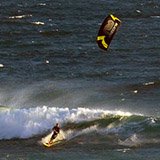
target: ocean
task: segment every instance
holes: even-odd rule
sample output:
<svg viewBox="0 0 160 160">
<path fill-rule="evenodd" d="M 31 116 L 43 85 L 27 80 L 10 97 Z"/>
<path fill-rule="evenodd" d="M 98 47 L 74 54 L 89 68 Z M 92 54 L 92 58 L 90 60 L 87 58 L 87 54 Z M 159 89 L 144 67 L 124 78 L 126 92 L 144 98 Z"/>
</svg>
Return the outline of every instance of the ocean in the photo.
<svg viewBox="0 0 160 160">
<path fill-rule="evenodd" d="M 64 160 L 78 160 L 82 159 L 89 160 L 160 160 L 160 62 L 160 1 L 158 0 L 131 0 L 126 1 L 116 0 L 95 0 L 91 1 L 63 0 L 56 1 L 50 0 L 30 0 L 26 1 L 16 0 L 4 0 L 0 2 L 0 104 L 0 160 L 51 160 L 55 159 Z M 118 17 L 122 22 L 121 26 L 113 39 L 107 52 L 100 49 L 96 43 L 96 37 L 101 24 L 108 14 L 112 14 Z M 41 139 L 49 134 L 53 125 L 58 122 L 64 134 L 65 140 L 58 144 L 50 148 L 46 148 L 40 143 Z"/>
</svg>

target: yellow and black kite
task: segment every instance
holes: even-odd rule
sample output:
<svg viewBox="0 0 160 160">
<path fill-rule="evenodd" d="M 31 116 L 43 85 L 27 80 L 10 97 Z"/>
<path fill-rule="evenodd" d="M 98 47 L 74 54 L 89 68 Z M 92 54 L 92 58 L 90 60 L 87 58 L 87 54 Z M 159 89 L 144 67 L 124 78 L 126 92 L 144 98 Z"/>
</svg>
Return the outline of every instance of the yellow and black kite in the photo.
<svg viewBox="0 0 160 160">
<path fill-rule="evenodd" d="M 117 31 L 121 23 L 121 21 L 116 17 L 111 14 L 107 16 L 103 22 L 101 26 L 98 34 L 97 39 L 98 46 L 102 49 L 107 50 L 111 41 L 113 37 Z"/>
</svg>

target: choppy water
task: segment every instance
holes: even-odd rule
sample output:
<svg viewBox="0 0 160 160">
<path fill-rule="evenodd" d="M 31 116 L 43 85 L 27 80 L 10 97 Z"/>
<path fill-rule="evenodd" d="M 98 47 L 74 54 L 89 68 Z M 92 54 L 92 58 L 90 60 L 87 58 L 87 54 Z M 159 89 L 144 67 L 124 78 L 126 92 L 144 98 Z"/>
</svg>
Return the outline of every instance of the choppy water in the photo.
<svg viewBox="0 0 160 160">
<path fill-rule="evenodd" d="M 159 45 L 160 33 L 160 3 L 158 0 L 142 1 L 130 1 L 125 2 L 116 0 L 108 1 L 101 0 L 87 1 L 76 1 L 70 0 L 66 2 L 62 0 L 56 2 L 48 0 L 40 1 L 35 0 L 21 1 L 12 0 L 0 2 L 0 102 L 0 149 L 1 159 L 81 159 L 83 154 L 84 159 L 143 159 L 159 160 L 160 156 L 159 151 L 159 136 L 160 124 L 159 120 L 160 106 L 160 49 Z M 96 37 L 101 23 L 108 13 L 114 13 L 118 18 L 122 20 L 122 24 L 114 38 L 107 52 L 100 50 L 96 43 Z M 55 122 L 60 122 L 65 134 L 66 138 L 65 142 L 50 149 L 45 148 L 37 143 L 41 138 L 48 133 L 50 129 Z"/>
</svg>

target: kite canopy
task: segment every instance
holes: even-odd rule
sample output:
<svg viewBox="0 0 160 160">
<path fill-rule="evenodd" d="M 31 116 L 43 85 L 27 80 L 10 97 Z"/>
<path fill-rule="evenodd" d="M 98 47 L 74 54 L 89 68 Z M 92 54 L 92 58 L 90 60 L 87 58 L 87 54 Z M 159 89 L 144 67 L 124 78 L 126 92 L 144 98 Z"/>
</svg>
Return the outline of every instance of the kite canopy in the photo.
<svg viewBox="0 0 160 160">
<path fill-rule="evenodd" d="M 103 22 L 100 28 L 97 38 L 97 42 L 99 47 L 104 50 L 107 50 L 110 44 L 112 39 L 117 31 L 121 23 L 121 21 L 116 17 L 111 14 L 107 16 Z"/>
</svg>

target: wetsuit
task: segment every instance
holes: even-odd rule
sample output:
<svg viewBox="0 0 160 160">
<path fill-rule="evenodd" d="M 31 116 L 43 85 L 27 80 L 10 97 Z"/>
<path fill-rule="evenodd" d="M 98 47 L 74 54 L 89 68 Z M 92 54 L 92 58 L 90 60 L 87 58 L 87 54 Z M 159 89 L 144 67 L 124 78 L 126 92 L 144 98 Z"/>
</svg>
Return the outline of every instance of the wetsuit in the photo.
<svg viewBox="0 0 160 160">
<path fill-rule="evenodd" d="M 55 126 L 52 128 L 53 134 L 51 138 L 51 140 L 55 139 L 57 136 L 60 130 L 61 129 L 57 126 Z"/>
</svg>

